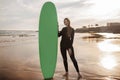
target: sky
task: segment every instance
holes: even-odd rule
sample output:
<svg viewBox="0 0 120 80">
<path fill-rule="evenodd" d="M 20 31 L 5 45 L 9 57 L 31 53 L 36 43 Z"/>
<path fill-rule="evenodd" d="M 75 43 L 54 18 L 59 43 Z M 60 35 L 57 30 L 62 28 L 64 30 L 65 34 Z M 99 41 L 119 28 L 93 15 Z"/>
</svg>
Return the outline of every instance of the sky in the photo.
<svg viewBox="0 0 120 80">
<path fill-rule="evenodd" d="M 57 11 L 59 26 L 61 28 L 65 27 L 64 26 L 63 21 L 66 17 L 70 19 L 71 21 L 71 26 L 75 28 L 80 28 L 83 26 L 93 25 L 98 24 L 101 26 L 107 25 L 105 24 L 108 22 L 120 22 L 120 4 L 119 6 L 120 0 L 49 0 L 50 1 L 54 3 L 56 7 Z M 39 17 L 41 9 L 44 3 L 48 1 L 48 0 L 0 0 L 0 30 L 38 30 L 39 22 Z"/>
</svg>

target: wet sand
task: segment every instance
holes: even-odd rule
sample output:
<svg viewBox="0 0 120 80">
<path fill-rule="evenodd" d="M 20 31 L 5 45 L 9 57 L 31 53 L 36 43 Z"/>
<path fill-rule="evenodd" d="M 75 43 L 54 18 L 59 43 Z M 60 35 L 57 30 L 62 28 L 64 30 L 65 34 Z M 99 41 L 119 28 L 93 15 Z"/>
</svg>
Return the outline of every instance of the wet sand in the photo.
<svg viewBox="0 0 120 80">
<path fill-rule="evenodd" d="M 120 80 L 120 56 L 120 40 L 118 39 L 104 39 L 100 40 L 96 39 L 83 39 L 81 38 L 87 34 L 76 34 L 75 37 L 74 44 L 74 48 L 76 59 L 77 59 L 80 70 L 81 73 L 84 79 L 80 79 L 83 80 Z M 0 80 L 43 80 L 43 77 L 40 68 L 39 60 L 38 45 L 38 38 L 37 36 L 25 37 L 16 37 L 6 36 L 8 37 L 4 37 L 0 38 Z M 71 61 L 68 54 L 69 71 L 69 75 L 68 77 L 64 77 L 62 76 L 64 73 L 64 69 L 62 59 L 59 48 L 59 43 L 58 46 L 58 56 L 56 70 L 54 76 L 54 80 L 77 80 L 77 74 Z M 60 39 L 59 37 L 59 41 L 60 43 Z M 109 47 L 107 46 L 105 45 L 109 45 Z M 112 46 L 114 46 L 114 50 L 113 48 Z"/>
</svg>

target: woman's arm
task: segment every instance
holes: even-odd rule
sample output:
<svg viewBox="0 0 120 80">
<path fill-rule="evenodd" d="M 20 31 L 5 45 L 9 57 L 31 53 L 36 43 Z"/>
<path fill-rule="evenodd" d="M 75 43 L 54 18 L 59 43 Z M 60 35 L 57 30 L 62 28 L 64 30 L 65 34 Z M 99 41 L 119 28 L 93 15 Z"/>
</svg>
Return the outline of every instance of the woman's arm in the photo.
<svg viewBox="0 0 120 80">
<path fill-rule="evenodd" d="M 62 36 L 63 32 L 63 28 L 60 32 L 58 29 L 58 37 Z"/>
<path fill-rule="evenodd" d="M 71 46 L 73 44 L 74 36 L 74 29 L 73 29 L 71 37 Z"/>
<path fill-rule="evenodd" d="M 58 31 L 58 36 L 59 38 L 62 34 L 62 31 Z"/>
</svg>

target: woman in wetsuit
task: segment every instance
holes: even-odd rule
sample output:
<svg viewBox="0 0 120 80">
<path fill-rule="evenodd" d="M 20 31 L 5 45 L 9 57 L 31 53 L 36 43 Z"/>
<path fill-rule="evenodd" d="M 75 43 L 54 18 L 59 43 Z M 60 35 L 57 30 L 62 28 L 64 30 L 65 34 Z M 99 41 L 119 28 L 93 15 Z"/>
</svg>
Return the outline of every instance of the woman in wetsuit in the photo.
<svg viewBox="0 0 120 80">
<path fill-rule="evenodd" d="M 69 54 L 71 59 L 78 74 L 78 77 L 81 78 L 83 77 L 80 75 L 80 74 L 78 65 L 74 55 L 73 43 L 74 37 L 74 30 L 70 25 L 70 20 L 67 18 L 65 18 L 64 21 L 64 23 L 66 27 L 64 27 L 61 31 L 60 30 L 58 34 L 59 38 L 61 35 L 62 37 L 60 44 L 61 55 L 62 55 L 64 65 L 66 73 L 62 76 L 67 76 L 68 74 L 68 68 L 67 55 L 67 50 Z"/>
</svg>

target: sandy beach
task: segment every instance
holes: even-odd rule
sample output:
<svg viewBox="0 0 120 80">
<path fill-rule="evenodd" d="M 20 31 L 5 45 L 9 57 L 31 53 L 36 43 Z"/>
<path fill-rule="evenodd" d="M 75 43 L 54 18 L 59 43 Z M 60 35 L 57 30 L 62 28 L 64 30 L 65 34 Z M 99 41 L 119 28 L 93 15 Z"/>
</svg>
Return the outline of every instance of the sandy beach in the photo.
<svg viewBox="0 0 120 80">
<path fill-rule="evenodd" d="M 74 48 L 76 59 L 77 59 L 81 74 L 82 74 L 83 78 L 83 79 L 80 80 L 120 80 L 120 56 L 120 39 L 113 39 L 115 38 L 107 39 L 95 39 L 97 38 L 91 39 L 83 39 L 82 37 L 90 34 L 78 33 L 76 33 L 75 35 L 74 44 Z M 0 36 L 0 80 L 43 80 L 43 77 L 40 68 L 39 58 L 38 45 L 38 37 L 37 32 L 34 32 L 34 35 L 30 34 L 33 36 L 20 36 L 16 35 L 12 36 Z M 71 61 L 68 54 L 69 71 L 69 75 L 67 78 L 62 76 L 64 73 L 64 69 L 61 55 L 59 47 L 60 39 L 59 37 L 58 46 L 58 56 L 55 74 L 54 75 L 54 80 L 77 80 L 77 74 Z M 110 37 L 106 35 L 112 35 L 109 33 L 107 34 L 101 34 L 106 36 L 104 37 Z M 117 33 L 115 36 L 120 37 Z"/>
</svg>

